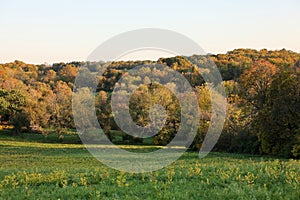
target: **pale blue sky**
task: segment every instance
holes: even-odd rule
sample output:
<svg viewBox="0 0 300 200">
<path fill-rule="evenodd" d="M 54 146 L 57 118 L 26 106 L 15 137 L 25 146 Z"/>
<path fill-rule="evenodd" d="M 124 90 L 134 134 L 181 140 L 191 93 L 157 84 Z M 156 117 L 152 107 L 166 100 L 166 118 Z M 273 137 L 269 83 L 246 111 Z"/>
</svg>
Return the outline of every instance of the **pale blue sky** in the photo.
<svg viewBox="0 0 300 200">
<path fill-rule="evenodd" d="M 36 63 L 83 60 L 100 44 L 109 38 L 120 33 L 140 28 L 160 28 L 172 30 L 183 34 L 197 42 L 206 52 L 215 53 L 224 53 L 235 48 L 257 48 L 280 49 L 284 48 L 300 52 L 300 0 L 253 0 L 249 1 L 233 0 L 191 1 L 147 0 L 119 0 L 97 1 L 61 0 L 41 1 L 27 0 L 23 1 L 9 0 L 0 0 L 0 63 L 9 62 L 17 59 L 27 62 Z"/>
</svg>

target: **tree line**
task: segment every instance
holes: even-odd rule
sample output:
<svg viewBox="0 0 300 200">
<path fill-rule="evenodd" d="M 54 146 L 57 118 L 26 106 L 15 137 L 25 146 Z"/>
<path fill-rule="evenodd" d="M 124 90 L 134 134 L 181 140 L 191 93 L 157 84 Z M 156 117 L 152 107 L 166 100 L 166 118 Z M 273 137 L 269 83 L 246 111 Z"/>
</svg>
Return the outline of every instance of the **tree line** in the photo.
<svg viewBox="0 0 300 200">
<path fill-rule="evenodd" d="M 148 74 L 153 74 L 158 77 L 168 76 L 162 71 L 146 67 L 142 69 L 143 77 L 136 77 L 127 75 L 129 70 L 141 65 L 155 64 L 163 64 L 180 73 L 188 80 L 197 95 L 201 116 L 196 137 L 190 147 L 195 150 L 200 148 L 212 118 L 210 92 L 212 83 L 206 83 L 201 74 L 211 72 L 209 66 L 211 62 L 215 63 L 221 74 L 223 80 L 222 84 L 225 88 L 227 96 L 227 115 L 222 134 L 214 149 L 218 151 L 258 154 L 265 154 L 286 157 L 300 157 L 300 66 L 300 54 L 283 49 L 274 51 L 246 49 L 237 49 L 223 54 L 201 56 L 195 55 L 187 57 L 179 56 L 168 58 L 161 58 L 157 61 L 119 61 L 110 63 L 106 70 L 94 80 L 98 83 L 95 93 L 95 106 L 98 119 L 107 136 L 112 140 L 115 136 L 113 130 L 120 130 L 113 118 L 110 104 L 112 93 L 118 81 L 125 75 L 128 80 L 125 87 L 131 88 L 135 83 L 140 82 L 145 84 L 137 88 L 131 97 L 129 107 L 132 120 L 140 126 L 145 126 L 150 123 L 149 108 L 155 104 L 160 104 L 165 108 L 167 116 L 164 126 L 158 134 L 153 137 L 153 144 L 166 145 L 174 138 L 180 125 L 180 112 L 179 99 L 168 89 L 156 83 L 150 83 Z M 18 61 L 10 63 L 0 64 L 0 119 L 2 125 L 12 125 L 15 134 L 21 134 L 28 131 L 33 131 L 46 135 L 50 127 L 57 132 L 58 138 L 62 139 L 65 129 L 75 129 L 72 111 L 72 94 L 75 79 L 79 73 L 92 72 L 98 72 L 107 63 L 101 62 L 77 62 L 34 65 Z M 130 137 L 124 133 L 123 140 L 131 140 L 136 143 L 142 142 L 141 138 Z M 169 88 L 176 87 L 175 83 L 170 83 Z M 85 98 L 85 94 L 75 98 Z M 81 92 L 89 92 L 87 88 Z"/>
</svg>

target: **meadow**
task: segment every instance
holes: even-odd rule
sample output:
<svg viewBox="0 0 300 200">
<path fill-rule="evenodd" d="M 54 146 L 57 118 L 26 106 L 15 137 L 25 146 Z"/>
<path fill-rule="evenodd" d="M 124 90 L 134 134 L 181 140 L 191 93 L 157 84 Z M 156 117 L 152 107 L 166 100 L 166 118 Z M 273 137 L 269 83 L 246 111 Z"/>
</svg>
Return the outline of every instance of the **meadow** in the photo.
<svg viewBox="0 0 300 200">
<path fill-rule="evenodd" d="M 34 134 L 16 137 L 12 137 L 7 134 L 0 133 L 0 199 L 224 199 L 300 199 L 300 161 L 298 160 L 235 154 L 218 153 L 214 152 L 202 159 L 198 158 L 197 152 L 187 152 L 178 160 L 168 167 L 154 172 L 141 174 L 127 173 L 111 169 L 97 161 L 85 148 L 82 144 L 70 144 L 46 143 L 41 136 Z M 155 146 L 122 146 L 137 151 L 147 151 L 154 150 Z"/>
</svg>

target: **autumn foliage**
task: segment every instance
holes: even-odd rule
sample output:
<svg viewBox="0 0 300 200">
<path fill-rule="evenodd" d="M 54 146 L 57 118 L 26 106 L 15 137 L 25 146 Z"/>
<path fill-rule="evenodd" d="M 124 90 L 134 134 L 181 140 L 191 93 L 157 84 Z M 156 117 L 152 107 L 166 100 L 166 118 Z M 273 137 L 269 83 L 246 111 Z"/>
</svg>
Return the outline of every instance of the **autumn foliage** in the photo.
<svg viewBox="0 0 300 200">
<path fill-rule="evenodd" d="M 300 101 L 299 54 L 285 49 L 276 51 L 244 49 L 237 49 L 223 54 L 200 56 L 195 55 L 188 57 L 177 56 L 172 58 L 162 58 L 157 61 L 124 61 L 112 62 L 104 73 L 94 81 L 98 83 L 95 95 L 95 104 L 97 117 L 107 136 L 113 141 L 114 135 L 112 130 L 119 130 L 112 116 L 110 104 L 111 94 L 119 79 L 126 74 L 128 70 L 138 66 L 154 63 L 166 65 L 182 74 L 190 83 L 198 95 L 199 105 L 202 117 L 199 123 L 198 133 L 191 147 L 193 149 L 199 149 L 205 135 L 211 119 L 210 95 L 208 90 L 209 84 L 205 82 L 201 74 L 210 72 L 208 67 L 212 61 L 217 65 L 223 79 L 222 83 L 226 90 L 228 99 L 228 112 L 223 132 L 215 149 L 219 151 L 268 154 L 289 157 L 300 157 Z M 35 65 L 18 61 L 10 63 L 0 64 L 0 124 L 8 124 L 13 126 L 16 134 L 28 131 L 36 131 L 41 134 L 47 134 L 47 130 L 53 129 L 58 133 L 58 137 L 62 139 L 65 129 L 75 129 L 72 111 L 72 91 L 74 87 L 74 81 L 78 73 L 87 73 L 79 68 L 83 66 L 88 72 L 98 72 L 105 63 L 101 62 L 78 62 Z M 128 88 L 137 81 L 144 81 L 144 85 L 136 90 L 130 101 L 130 111 L 132 119 L 139 125 L 144 126 L 149 123 L 149 106 L 154 103 L 162 104 L 167 110 L 168 115 L 165 126 L 153 139 L 154 144 L 166 145 L 173 138 L 177 131 L 180 123 L 180 109 L 176 97 L 168 90 L 156 84 L 150 84 L 147 76 L 142 80 L 137 77 L 129 77 Z M 162 72 L 149 70 L 145 68 L 143 74 L 156 73 L 160 76 L 165 76 Z M 131 138 L 133 142 L 143 142 L 135 138 Z M 124 135 L 123 140 L 129 139 Z M 195 66 L 201 66 L 200 70 Z"/>
</svg>

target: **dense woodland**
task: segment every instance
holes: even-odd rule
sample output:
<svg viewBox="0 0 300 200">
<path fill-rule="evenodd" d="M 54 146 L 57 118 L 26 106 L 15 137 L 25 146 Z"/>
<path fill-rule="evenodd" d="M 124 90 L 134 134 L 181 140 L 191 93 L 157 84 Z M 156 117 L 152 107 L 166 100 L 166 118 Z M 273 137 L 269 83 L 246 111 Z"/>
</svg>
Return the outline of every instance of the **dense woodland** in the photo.
<svg viewBox="0 0 300 200">
<path fill-rule="evenodd" d="M 195 150 L 199 149 L 204 138 L 211 119 L 211 103 L 209 91 L 210 85 L 203 80 L 201 73 L 209 73 L 209 69 L 204 66 L 212 60 L 217 66 L 223 79 L 222 83 L 226 90 L 228 105 L 227 115 L 223 131 L 215 149 L 217 151 L 272 155 L 286 157 L 300 157 L 300 54 L 285 49 L 276 51 L 244 49 L 237 49 L 223 54 L 200 56 L 162 58 L 155 62 L 151 61 L 124 61 L 112 62 L 102 76 L 97 77 L 99 82 L 95 95 L 95 105 L 98 119 L 107 136 L 113 141 L 115 131 L 120 131 L 112 116 L 110 104 L 111 94 L 118 80 L 131 69 L 137 66 L 155 63 L 165 64 L 182 74 L 194 88 L 198 96 L 201 117 L 197 136 L 190 148 Z M 0 65 L 0 121 L 3 128 L 13 128 L 13 134 L 24 134 L 28 131 L 46 135 L 51 131 L 55 130 L 62 141 L 65 132 L 71 129 L 75 129 L 72 112 L 72 92 L 74 88 L 74 81 L 82 65 L 91 72 L 98 72 L 105 63 L 101 62 L 90 63 L 86 62 L 56 63 L 50 66 L 45 64 L 37 65 L 29 64 L 19 61 Z M 138 125 L 145 126 L 150 122 L 148 110 L 152 103 L 161 104 L 168 113 L 164 128 L 152 139 L 154 144 L 164 145 L 171 141 L 175 135 L 180 123 L 180 111 L 178 100 L 171 91 L 157 84 L 150 84 L 146 74 L 152 73 L 158 76 L 165 76 L 160 70 L 145 68 L 145 76 L 142 81 L 146 84 L 136 90 L 130 100 L 130 113 L 132 118 Z M 130 137 L 124 134 L 123 138 L 124 142 L 129 140 L 134 143 L 144 142 L 139 138 Z M 128 77 L 129 81 L 128 87 L 136 81 L 140 77 Z"/>
</svg>

